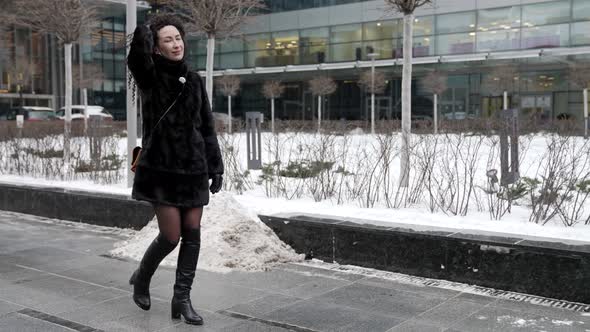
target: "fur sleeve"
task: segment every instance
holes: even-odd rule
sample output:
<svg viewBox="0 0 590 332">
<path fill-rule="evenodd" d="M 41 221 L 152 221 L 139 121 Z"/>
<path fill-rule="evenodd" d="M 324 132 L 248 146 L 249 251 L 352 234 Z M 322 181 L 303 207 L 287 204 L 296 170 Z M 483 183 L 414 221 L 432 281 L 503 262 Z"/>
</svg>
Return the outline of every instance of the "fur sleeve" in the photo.
<svg viewBox="0 0 590 332">
<path fill-rule="evenodd" d="M 206 147 L 206 155 L 209 176 L 216 174 L 224 174 L 224 167 L 215 129 L 215 123 L 209 102 L 203 79 L 197 74 L 197 79 L 199 80 L 201 99 L 202 100 L 200 114 L 202 120 L 201 129 L 201 133 L 204 139 Z"/>
<path fill-rule="evenodd" d="M 128 67 L 139 88 L 143 90 L 151 88 L 152 85 L 155 80 L 155 66 L 152 58 L 153 48 L 153 40 L 151 31 L 147 26 L 141 25 L 135 29 L 130 47 L 130 51 L 127 60 Z"/>
</svg>

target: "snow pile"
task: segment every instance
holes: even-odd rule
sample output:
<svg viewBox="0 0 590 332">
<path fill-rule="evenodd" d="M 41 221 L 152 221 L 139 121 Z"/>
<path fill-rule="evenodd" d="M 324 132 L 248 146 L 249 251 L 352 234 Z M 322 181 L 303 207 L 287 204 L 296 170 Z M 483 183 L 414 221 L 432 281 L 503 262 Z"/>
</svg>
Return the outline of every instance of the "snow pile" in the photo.
<svg viewBox="0 0 590 332">
<path fill-rule="evenodd" d="M 234 269 L 249 271 L 260 271 L 267 270 L 275 264 L 303 260 L 303 255 L 296 254 L 294 250 L 280 240 L 275 233 L 256 217 L 251 215 L 229 193 L 220 193 L 211 197 L 209 205 L 205 207 L 202 221 L 201 248 L 198 267 L 207 270 L 218 272 L 228 272 Z M 111 254 L 118 257 L 128 257 L 139 261 L 149 245 L 159 232 L 156 217 L 134 236 L 128 240 L 116 244 Z M 176 266 L 179 246 L 161 263 L 168 266 Z"/>
</svg>

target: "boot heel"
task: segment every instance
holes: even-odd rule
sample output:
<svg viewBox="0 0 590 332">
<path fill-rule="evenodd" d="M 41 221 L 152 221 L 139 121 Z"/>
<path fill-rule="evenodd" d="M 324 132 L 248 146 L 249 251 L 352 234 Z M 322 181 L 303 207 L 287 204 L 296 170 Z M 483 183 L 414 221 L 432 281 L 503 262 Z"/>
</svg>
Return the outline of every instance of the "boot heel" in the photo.
<svg viewBox="0 0 590 332">
<path fill-rule="evenodd" d="M 171 306 L 171 318 L 174 319 L 180 319 L 181 314 L 179 308 L 173 304 Z"/>
</svg>

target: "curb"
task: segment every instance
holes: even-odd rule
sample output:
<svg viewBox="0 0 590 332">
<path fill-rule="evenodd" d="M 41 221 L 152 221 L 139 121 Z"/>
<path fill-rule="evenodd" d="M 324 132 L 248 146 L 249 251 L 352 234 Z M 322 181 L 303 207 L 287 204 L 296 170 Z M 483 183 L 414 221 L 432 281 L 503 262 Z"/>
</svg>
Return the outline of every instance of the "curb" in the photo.
<svg viewBox="0 0 590 332">
<path fill-rule="evenodd" d="M 110 227 L 141 229 L 154 217 L 153 209 L 149 203 L 134 200 L 125 195 L 106 194 L 71 190 L 61 188 L 37 187 L 26 185 L 15 185 L 0 183 L 0 210 L 30 214 L 45 217 Z"/>
<path fill-rule="evenodd" d="M 276 233 L 280 239 L 308 258 L 314 258 L 343 265 L 353 265 L 436 279 L 441 279 L 551 298 L 590 304 L 590 244 L 549 242 L 523 238 L 471 234 L 454 230 L 416 230 L 407 228 L 413 226 L 392 227 L 354 223 L 349 221 L 303 215 L 259 215 L 260 219 Z"/>
</svg>

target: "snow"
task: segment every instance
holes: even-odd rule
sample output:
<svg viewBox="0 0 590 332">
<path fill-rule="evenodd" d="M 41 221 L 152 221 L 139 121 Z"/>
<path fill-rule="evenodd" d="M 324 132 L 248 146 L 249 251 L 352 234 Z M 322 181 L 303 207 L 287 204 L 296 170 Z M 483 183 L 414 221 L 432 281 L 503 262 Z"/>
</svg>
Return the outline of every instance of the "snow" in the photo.
<svg viewBox="0 0 590 332">
<path fill-rule="evenodd" d="M 296 254 L 293 249 L 282 242 L 270 228 L 263 223 L 255 216 L 251 215 L 229 193 L 220 193 L 211 197 L 210 203 L 205 210 L 201 223 L 202 232 L 201 237 L 202 241 L 199 263 L 199 268 L 219 272 L 228 272 L 234 269 L 249 271 L 261 271 L 266 270 L 279 263 L 302 261 L 305 256 Z M 112 255 L 120 257 L 129 257 L 139 261 L 150 243 L 159 233 L 156 218 L 131 238 L 115 245 L 117 247 L 111 251 Z M 176 266 L 179 246 L 162 262 L 163 265 Z"/>
<path fill-rule="evenodd" d="M 488 211 L 475 208 L 473 203 L 465 217 L 439 211 L 432 213 L 424 202 L 403 208 L 388 208 L 380 199 L 371 207 L 363 207 L 358 199 L 344 199 L 339 202 L 334 198 L 320 199 L 306 193 L 287 199 L 281 194 L 269 194 L 265 184 L 257 183 L 262 171 L 251 171 L 249 177 L 253 187 L 240 193 L 226 192 L 212 196 L 210 205 L 205 208 L 202 240 L 203 249 L 199 266 L 216 271 L 227 271 L 231 269 L 262 270 L 277 262 L 298 261 L 302 258 L 280 241 L 273 232 L 257 219 L 257 214 L 272 215 L 312 215 L 329 218 L 342 218 L 353 222 L 410 228 L 418 230 L 439 229 L 470 233 L 515 236 L 576 244 L 590 244 L 590 227 L 581 222 L 571 227 L 564 227 L 562 222 L 553 220 L 544 225 L 529 222 L 530 208 L 524 204 L 513 206 L 512 211 L 499 220 L 491 220 Z M 347 137 L 335 136 L 332 143 L 336 150 L 347 146 L 347 155 L 336 156 L 334 168 L 340 166 L 353 173 L 363 172 L 372 162 L 379 138 L 373 135 L 363 134 L 361 130 L 352 130 Z M 25 185 L 44 188 L 62 188 L 66 190 L 106 193 L 129 196 L 132 190 L 126 187 L 126 170 L 119 170 L 123 175 L 118 183 L 109 185 L 97 184 L 85 179 L 61 181 L 0 173 L 0 182 L 16 185 Z M 320 141 L 320 136 L 313 134 L 282 134 L 276 137 L 264 132 L 263 137 L 263 163 L 272 163 L 279 154 L 282 161 L 300 160 L 311 155 L 302 156 L 302 151 L 308 150 Z M 544 154 L 551 136 L 539 134 L 523 137 L 521 175 L 539 178 L 539 161 Z M 145 228 L 114 249 L 114 255 L 139 259 L 157 233 L 157 223 L 153 220 Z M 476 163 L 476 186 L 486 186 L 486 169 L 499 168 L 497 160 L 491 162 L 486 159 L 494 147 L 492 138 L 482 143 Z M 225 141 L 235 147 L 238 162 L 245 171 L 246 157 L 246 138 L 244 134 L 220 136 L 220 141 Z M 468 145 L 479 138 L 466 135 L 450 136 L 448 144 L 464 144 L 466 150 L 473 151 Z M 117 143 L 119 152 L 123 155 L 127 141 L 121 137 Z M 413 142 L 424 142 L 429 139 L 433 139 L 435 135 L 426 135 L 416 138 Z M 298 179 L 289 178 L 285 181 L 289 185 L 305 183 Z M 164 264 L 174 265 L 176 254 L 166 258 Z M 572 142 L 580 146 L 586 141 L 575 137 Z M 392 165 L 398 165 L 397 154 L 393 155 Z M 439 155 L 445 153 L 447 146 L 441 146 Z M 397 174 L 392 173 L 391 183 L 395 183 Z M 0 157 L 5 164 L 7 155 Z"/>
</svg>

